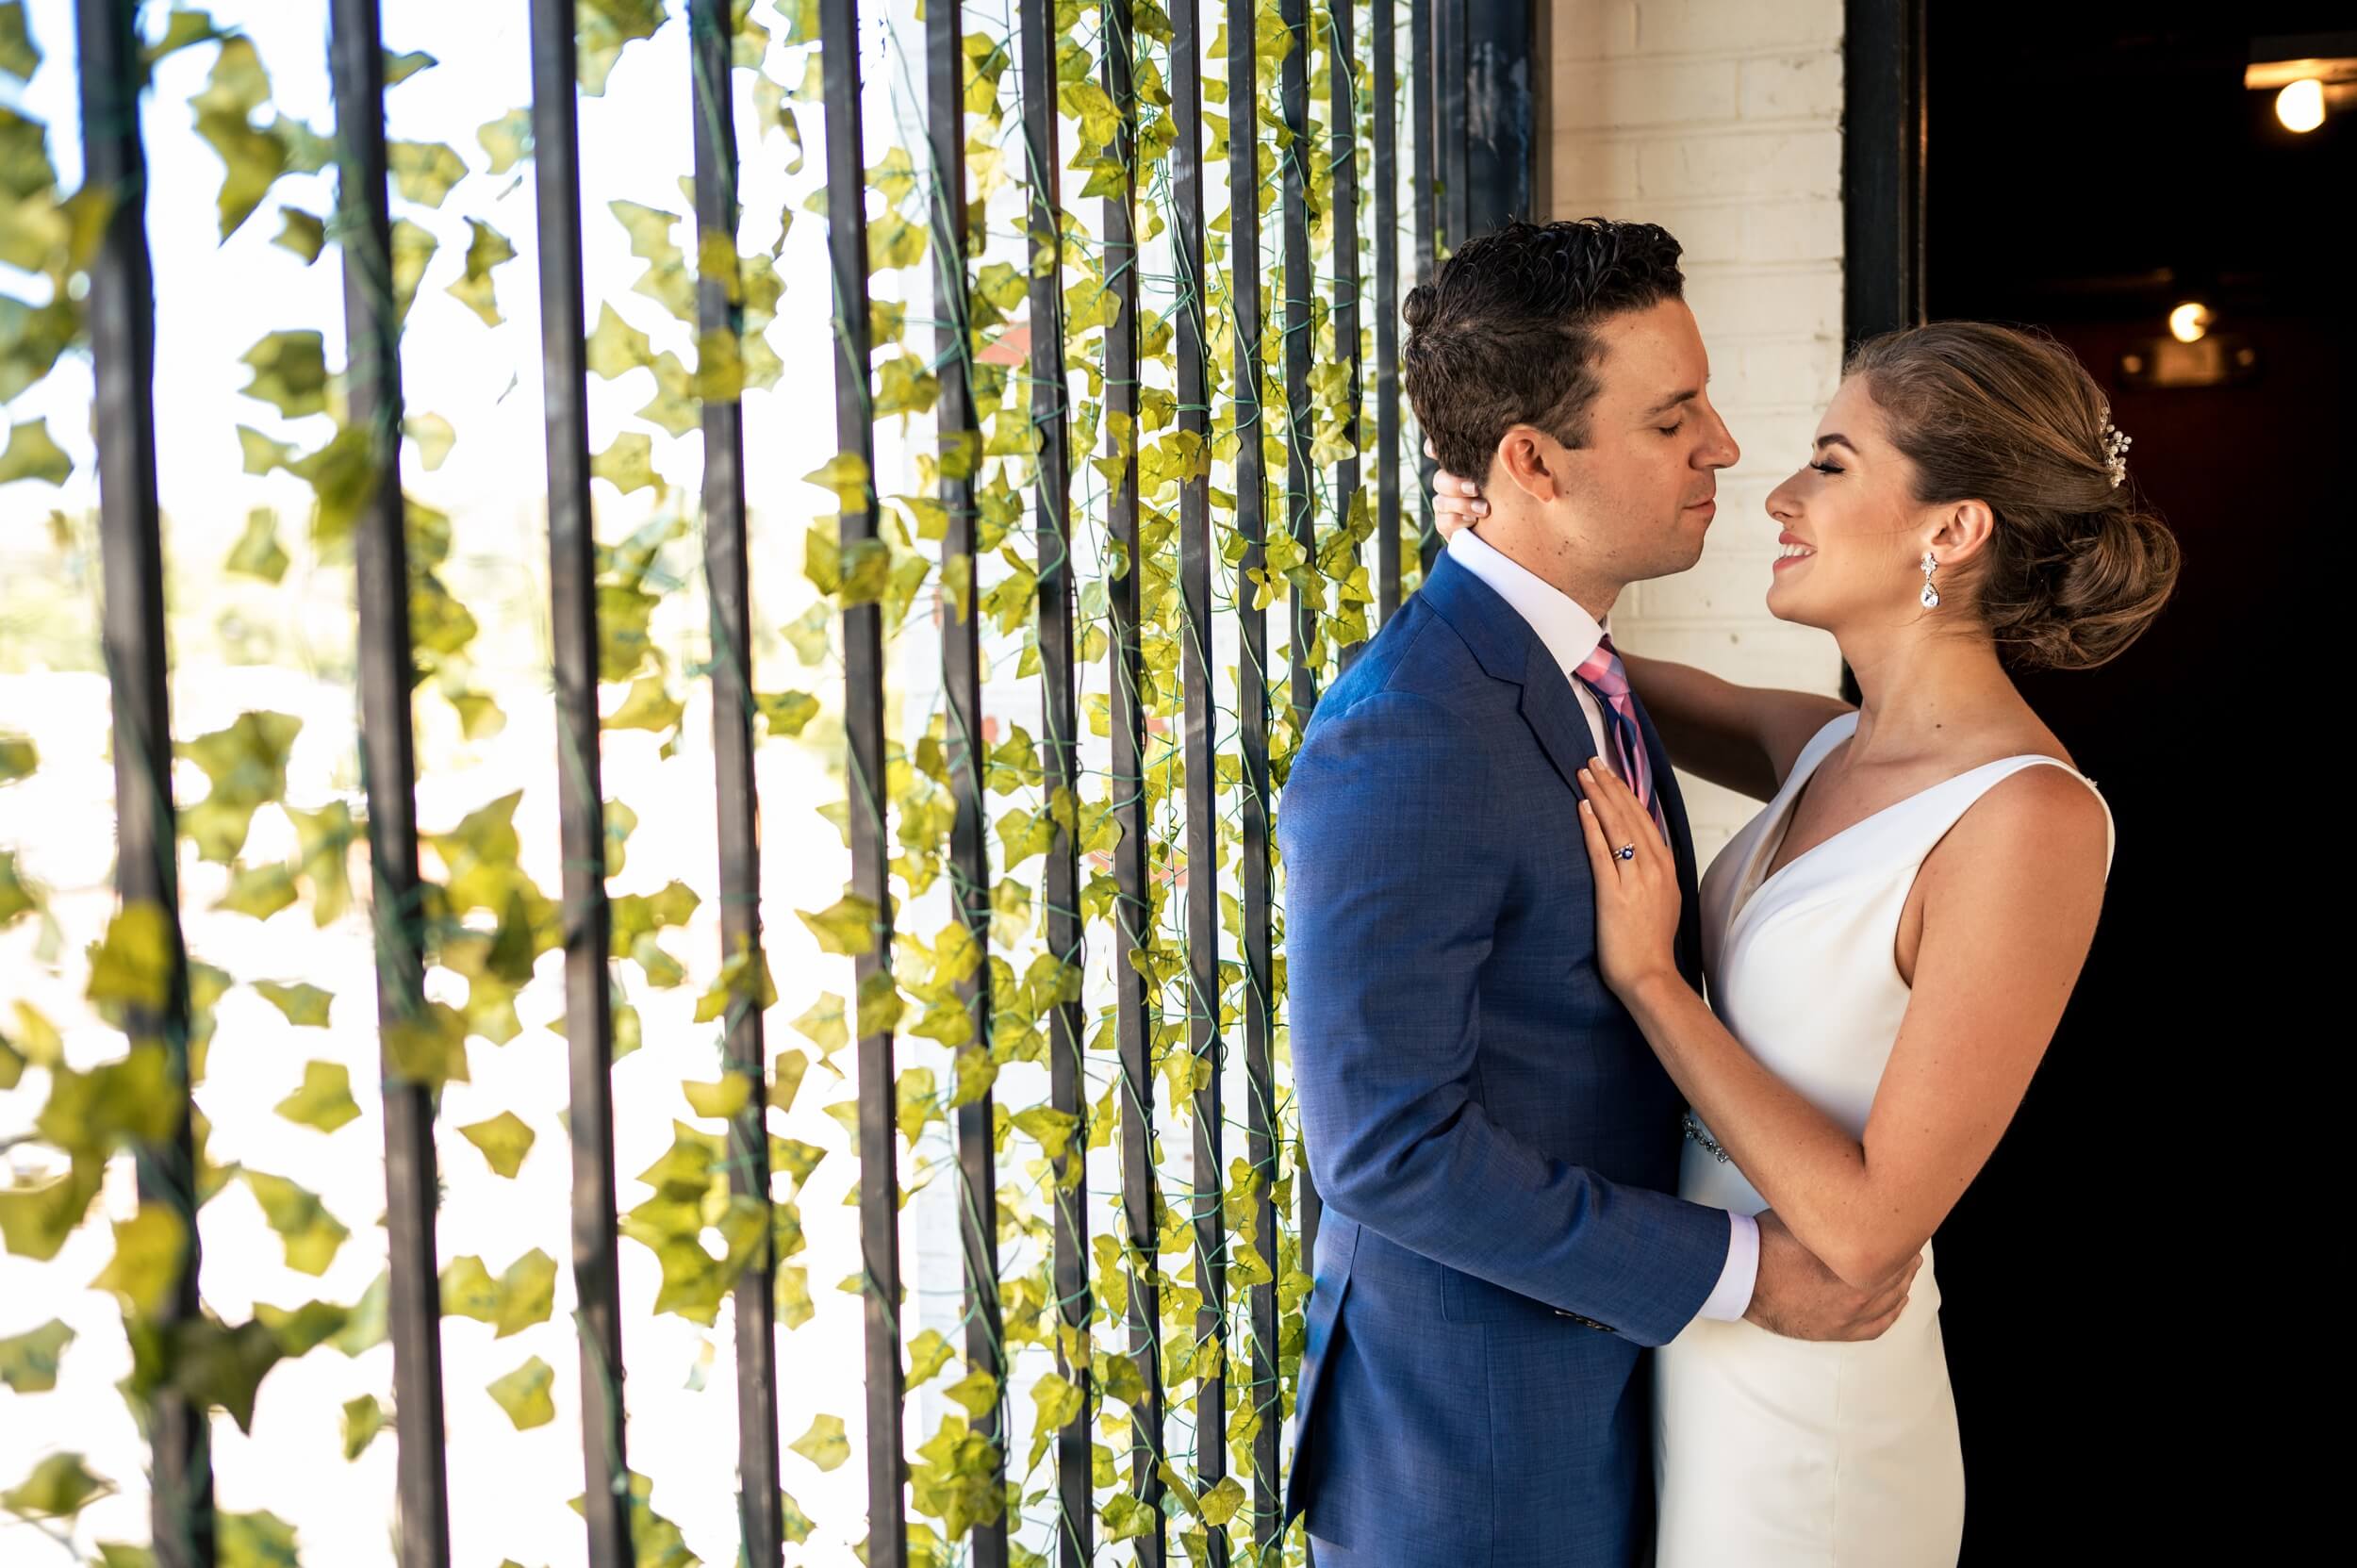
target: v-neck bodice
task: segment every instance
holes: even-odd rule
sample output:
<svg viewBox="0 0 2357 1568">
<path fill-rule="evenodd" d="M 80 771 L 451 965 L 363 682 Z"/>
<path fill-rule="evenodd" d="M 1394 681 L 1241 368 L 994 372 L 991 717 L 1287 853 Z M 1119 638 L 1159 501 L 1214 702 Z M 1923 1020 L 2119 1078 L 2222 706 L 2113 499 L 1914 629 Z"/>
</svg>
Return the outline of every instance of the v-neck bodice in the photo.
<svg viewBox="0 0 2357 1568">
<path fill-rule="evenodd" d="M 1805 747 L 1778 793 L 1717 858 L 1700 886 L 1705 966 L 1712 1003 L 1722 1020 L 1757 1059 L 1851 1131 L 1860 1134 L 1905 1011 L 1910 989 L 1897 969 L 1894 949 L 1901 914 L 1923 859 L 1971 805 L 2004 778 L 2032 766 L 2055 766 L 2085 779 L 2055 757 L 2030 753 L 1998 759 L 1928 786 L 1849 825 L 1769 874 L 1765 869 L 1788 833 L 1797 799 L 1825 756 L 1855 732 L 1855 712 L 1833 718 Z M 1754 1212 L 1764 1205 L 1730 1165 L 1709 1173 L 1739 1187 L 1702 1198 Z"/>
</svg>

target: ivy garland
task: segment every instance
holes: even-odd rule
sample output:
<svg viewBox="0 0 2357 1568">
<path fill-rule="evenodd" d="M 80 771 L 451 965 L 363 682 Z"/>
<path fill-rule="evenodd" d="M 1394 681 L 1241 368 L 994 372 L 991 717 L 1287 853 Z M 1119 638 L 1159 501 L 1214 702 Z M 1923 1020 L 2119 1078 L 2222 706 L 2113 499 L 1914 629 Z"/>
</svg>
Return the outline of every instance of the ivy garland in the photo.
<svg viewBox="0 0 2357 1568">
<path fill-rule="evenodd" d="M 1051 1368 L 1087 1365 L 1101 1541 L 1127 1540 L 1152 1524 L 1120 1463 L 1142 1371 L 1121 1347 L 1132 1278 L 1158 1284 L 1170 1452 L 1147 1457 L 1165 1486 L 1169 1519 L 1188 1555 L 1207 1561 L 1212 1531 L 1250 1558 L 1252 1437 L 1289 1412 L 1310 1281 L 1295 1230 L 1299 1140 L 1281 1101 L 1278 1159 L 1256 1169 L 1244 1158 L 1189 1179 L 1162 1162 L 1162 1139 L 1187 1129 L 1193 1093 L 1211 1065 L 1192 1053 L 1184 900 L 1181 638 L 1177 503 L 1182 483 L 1209 476 L 1215 559 L 1214 615 L 1302 596 L 1317 610 L 1311 642 L 1285 652 L 1323 680 L 1369 631 L 1372 461 L 1340 495 L 1332 470 L 1364 448 L 1349 358 L 1335 341 L 1330 274 L 1288 278 L 1281 266 L 1279 191 L 1296 166 L 1318 254 L 1372 245 L 1372 216 L 1336 235 L 1327 120 L 1332 18 L 1311 6 L 1310 124 L 1302 142 L 1286 127 L 1277 69 L 1296 42 L 1275 4 L 1261 4 L 1257 34 L 1259 124 L 1234 126 L 1226 113 L 1225 26 L 1207 55 L 1203 157 L 1213 201 L 1250 199 L 1261 213 L 1263 418 L 1233 398 L 1237 354 L 1226 211 L 1210 220 L 1202 280 L 1176 275 L 1170 25 L 1154 0 L 1134 0 L 1132 37 L 1114 39 L 1096 6 L 1058 0 L 1060 256 L 1026 255 L 1028 165 L 1014 69 L 1013 16 L 968 8 L 964 41 L 973 446 L 941 440 L 930 317 L 937 190 L 915 102 L 923 52 L 886 20 L 854 39 L 870 82 L 888 81 L 900 143 L 867 167 L 874 416 L 896 441 L 907 491 L 882 496 L 880 537 L 849 552 L 822 517 L 800 543 L 815 599 L 781 629 L 801 680 L 753 699 L 766 736 L 833 753 L 841 768 L 833 628 L 846 608 L 881 605 L 889 643 L 936 616 L 985 621 L 985 657 L 1020 682 L 1040 669 L 1033 630 L 1040 571 L 1023 530 L 1040 443 L 1023 351 L 1031 268 L 1060 260 L 1070 381 L 1084 786 L 1046 789 L 1032 729 L 994 712 L 985 788 L 995 804 L 987 952 L 948 911 L 954 816 L 947 705 L 901 706 L 883 779 L 896 850 L 889 975 L 849 997 L 816 985 L 783 1003 L 799 1041 L 773 1051 L 767 1103 L 786 1112 L 855 1036 L 887 1028 L 931 1047 L 911 1048 L 897 1080 L 904 1193 L 961 1178 L 948 1114 L 994 1093 L 1005 1360 L 1030 1407 L 1028 1450 L 1002 1458 L 972 1428 L 1011 1394 L 935 1329 L 906 1341 L 910 1389 L 943 1379 L 944 1421 L 913 1438 L 911 1562 L 959 1561 L 977 1523 L 1014 1510 L 1014 1561 L 1043 1567 L 1056 1527 L 1053 1432 L 1080 1412 L 1082 1389 Z M 775 386 L 785 370 L 764 330 L 789 307 L 780 265 L 797 212 L 766 252 L 707 242 L 683 211 L 618 200 L 609 212 L 646 266 L 635 288 L 695 334 L 693 363 L 599 304 L 587 364 L 604 379 L 651 371 L 656 395 L 592 461 L 618 496 L 651 490 L 649 521 L 597 552 L 600 680 L 609 688 L 605 727 L 682 741 L 687 686 L 701 668 L 666 650 L 666 602 L 701 586 L 693 501 L 664 484 L 655 443 L 699 426 L 701 403 Z M 420 838 L 439 874 L 426 888 L 428 961 L 465 1000 L 432 1002 L 387 1043 L 402 1076 L 437 1090 L 466 1078 L 475 1043 L 500 1046 L 522 1029 L 515 1005 L 542 955 L 561 946 L 560 908 L 521 868 L 515 793 Z M 780 1323 L 791 1330 L 815 1313 L 797 1199 L 825 1149 L 770 1134 L 786 1197 L 730 1195 L 727 1135 L 698 1126 L 740 1111 L 746 1081 L 720 1071 L 681 1085 L 692 1116 L 627 1202 L 621 1232 L 654 1255 L 663 1279 L 654 1310 L 709 1327 L 765 1235 L 775 1243 Z M 180 833 L 200 859 L 226 868 L 219 910 L 264 920 L 300 904 L 321 929 L 356 917 L 352 853 L 364 827 L 341 800 L 298 806 L 286 798 L 299 719 L 247 712 L 175 749 L 208 783 L 179 810 Z M 204 1316 L 165 1342 L 148 1328 L 186 1253 L 191 1216 L 157 1202 L 114 1224 L 113 1260 L 93 1282 L 122 1301 L 134 1373 L 124 1386 L 136 1411 L 166 1388 L 250 1424 L 257 1386 L 280 1362 L 329 1349 L 354 1356 L 386 1338 L 386 1279 L 352 1302 L 256 1307 L 253 1322 Z M 0 1093 L 46 1094 L 29 1140 L 51 1158 L 43 1178 L 0 1188 L 0 1241 L 21 1257 L 52 1260 L 88 1217 L 108 1160 L 169 1134 L 176 1088 L 169 1060 L 146 1044 L 89 1071 L 66 1063 L 61 1031 L 25 999 L 0 1013 Z M 59 191 L 46 125 L 0 107 L 0 259 L 48 280 L 41 303 L 0 293 L 0 402 L 14 400 L 86 342 L 77 289 L 110 208 L 109 192 Z M 1153 1256 L 1126 1256 L 1117 1225 L 1092 1241 L 1092 1312 L 1084 1334 L 1061 1326 L 1048 1255 L 1059 1170 L 1100 1194 L 1120 1191 L 1112 995 L 1116 966 L 1146 976 L 1156 1111 L 1159 1236 Z M 294 476 L 313 494 L 296 556 L 348 561 L 354 520 L 374 482 L 366 432 L 345 423 L 317 330 L 272 331 L 244 355 L 246 394 L 290 420 L 330 415 L 331 433 L 310 450 L 237 426 L 244 472 Z M 150 63 L 193 47 L 215 50 L 195 132 L 218 153 L 220 239 L 260 243 L 247 227 L 280 178 L 333 164 L 330 139 L 272 107 L 270 79 L 252 39 L 176 9 L 154 38 Z M 320 1196 L 281 1176 L 204 1156 L 204 1060 L 223 997 L 244 983 L 301 1028 L 325 1028 L 333 998 L 305 980 L 238 976 L 191 959 L 189 1080 L 198 1087 L 196 1201 L 239 1182 L 281 1240 L 290 1267 L 320 1275 L 350 1238 Z M 795 173 L 822 135 L 816 0 L 735 0 L 734 86 L 750 94 L 763 140 L 746 157 Z M 419 685 L 453 714 L 456 734 L 479 739 L 505 718 L 469 657 L 480 628 L 447 583 L 453 520 L 414 500 L 407 515 Z M 1264 497 L 1265 566 L 1245 570 L 1233 467 L 1240 440 L 1258 440 L 1281 476 L 1287 456 L 1284 302 L 1307 297 L 1315 349 L 1304 436 L 1320 478 L 1313 549 L 1285 533 L 1283 497 Z M 1140 386 L 1135 421 L 1101 418 L 1107 338 L 1120 300 L 1086 211 L 1124 188 L 1116 130 L 1136 115 Z M 701 900 L 684 882 L 611 899 L 616 1059 L 639 1047 L 634 995 L 689 984 L 690 966 L 666 946 Z M 1252 1409 L 1230 1377 L 1228 1477 L 1198 1494 L 1192 1435 L 1202 1379 L 1250 1359 L 1247 1287 L 1274 1281 L 1280 1310 L 1281 1409 Z M 434 210 L 469 179 L 507 178 L 531 156 L 529 111 L 519 107 L 481 125 L 477 148 L 393 141 L 388 157 L 400 205 Z M 87 1000 L 97 1015 L 158 1006 L 171 970 L 170 927 L 161 909 L 131 903 L 88 949 Z M 441 1269 L 443 1315 L 475 1318 L 502 1338 L 550 1318 L 557 1263 L 528 1250 L 497 1271 L 474 1255 Z M 1111 778 L 1108 581 L 1138 573 L 1148 734 L 1142 780 Z M 580 86 L 597 97 L 621 54 L 674 20 L 664 0 L 579 0 Z M 1143 790 L 1153 883 L 1141 946 L 1121 950 L 1111 858 L 1117 805 Z M 112 1484 L 70 1454 L 0 1490 L 0 1508 L 61 1529 Z M 1227 643 L 1214 662 L 1222 885 L 1241 875 L 1235 656 Z M 1081 999 L 1093 1014 L 1083 1066 L 1090 1091 L 1078 1119 L 1045 1103 L 1046 1015 Z M 1083 856 L 1079 951 L 1048 950 L 1040 885 L 1029 863 L 1074 834 Z M 1201 312 L 1211 387 L 1209 447 L 1178 422 L 1174 326 L 1180 311 Z M 0 1341 L 0 1376 L 20 1395 L 53 1388 L 74 1331 L 59 1320 Z M 329 1136 L 359 1115 L 347 1067 L 322 1059 L 275 1112 Z M 1216 1199 L 1227 1226 L 1223 1348 L 1197 1340 L 1202 1300 L 1192 1212 Z M 497 325 L 499 270 L 517 253 L 476 216 L 457 276 L 446 289 L 487 326 Z M 696 1005 L 698 1023 L 781 1002 L 758 950 L 728 954 Z M 552 1421 L 554 1374 L 536 1355 L 489 1385 L 488 1393 L 519 1430 Z M 222 1515 L 225 1564 L 295 1560 L 293 1531 L 268 1511 Z M 866 949 L 882 913 L 850 897 L 796 914 L 823 953 Z M 220 569 L 280 585 L 292 560 L 276 518 L 258 509 Z M 42 420 L 13 424 L 0 479 L 62 485 L 72 474 Z M 512 1179 L 535 1143 L 513 1110 L 451 1130 Z M 440 241 L 422 223 L 396 216 L 390 284 L 404 316 Z M 968 475 L 979 511 L 976 557 L 942 557 L 948 517 L 932 496 L 940 474 Z M 47 893 L 0 847 L 0 926 L 42 922 L 57 941 Z M 338 241 L 327 219 L 283 203 L 270 242 L 312 263 Z M 18 0 L 0 0 L 0 73 L 29 80 L 41 58 Z M 696 1561 L 633 1478 L 641 1564 Z M 880 477 L 845 454 L 807 476 L 843 506 L 867 505 Z M 1129 456 L 1141 493 L 1138 559 L 1113 541 L 1107 503 Z M 849 1458 L 854 1433 L 823 1413 L 790 1445 L 829 1471 Z M 729 279 L 741 333 L 696 334 L 699 277 Z M 247 858 L 256 811 L 273 805 L 292 822 L 288 858 Z M 412 413 L 404 433 L 429 470 L 460 433 L 434 413 Z M 372 1395 L 348 1403 L 339 1444 L 356 1457 L 389 1418 Z M 1262 141 L 1262 186 L 1227 192 L 1228 138 Z M 1278 697 L 1270 775 L 1281 785 L 1305 720 Z M 1234 1033 L 1249 999 L 1241 963 L 1219 963 L 1221 1030 Z M 36 769 L 33 742 L 0 734 L 0 793 Z M 1116 105 L 1101 85 L 1108 48 L 1129 50 L 1136 102 Z M 979 1035 L 956 988 L 987 966 L 991 1029 Z M 607 801 L 609 873 L 619 871 L 638 814 Z M 1281 1216 L 1275 1257 L 1251 1243 L 1264 1190 Z M 437 62 L 387 55 L 388 88 Z M 1364 160 L 1371 84 L 1350 104 Z M 147 1560 L 144 1548 L 100 1547 L 108 1568 Z M 787 1537 L 806 1542 L 815 1527 L 789 1496 Z M 1223 892 L 1230 942 L 1242 943 L 1242 907 Z M 849 800 L 819 808 L 848 833 Z M 855 1104 L 823 1108 L 855 1133 Z"/>
</svg>

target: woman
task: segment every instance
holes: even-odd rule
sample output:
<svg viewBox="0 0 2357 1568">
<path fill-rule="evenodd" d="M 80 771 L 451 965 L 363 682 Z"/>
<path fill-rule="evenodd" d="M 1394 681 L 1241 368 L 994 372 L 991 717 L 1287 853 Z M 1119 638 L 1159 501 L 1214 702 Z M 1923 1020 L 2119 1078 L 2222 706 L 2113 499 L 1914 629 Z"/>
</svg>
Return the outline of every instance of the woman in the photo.
<svg viewBox="0 0 2357 1568">
<path fill-rule="evenodd" d="M 1691 668 L 1628 656 L 1627 671 L 1681 767 L 1769 803 L 1718 858 L 1700 886 L 1709 1006 L 1682 980 L 1671 955 L 1680 900 L 1670 854 L 1631 792 L 1605 768 L 1583 773 L 1583 826 L 1598 885 L 1601 967 L 1690 1104 L 1681 1196 L 1750 1213 L 1772 1208 L 1829 1268 L 1861 1285 L 1924 1255 L 1908 1306 L 1879 1340 L 1827 1345 L 1780 1338 L 1748 1322 L 1697 1321 L 1656 1358 L 1660 1568 L 1906 1568 L 1956 1561 L 1963 1518 L 1963 1474 L 1928 1243 L 2016 1113 L 2076 981 L 2096 925 L 2112 849 L 2108 809 L 2008 678 L 2006 667 L 2092 668 L 2121 652 L 2161 609 L 2178 570 L 2175 540 L 2124 483 L 2127 443 L 2085 368 L 2052 340 L 1996 326 L 1950 322 L 1877 338 L 1854 355 L 1806 463 L 1768 498 L 1781 545 L 1766 603 L 1778 618 L 1831 632 L 1860 685 L 1859 708 L 1816 694 L 1741 687 Z M 1442 474 L 1436 509 L 1451 531 L 1487 511 L 1472 484 Z"/>
</svg>

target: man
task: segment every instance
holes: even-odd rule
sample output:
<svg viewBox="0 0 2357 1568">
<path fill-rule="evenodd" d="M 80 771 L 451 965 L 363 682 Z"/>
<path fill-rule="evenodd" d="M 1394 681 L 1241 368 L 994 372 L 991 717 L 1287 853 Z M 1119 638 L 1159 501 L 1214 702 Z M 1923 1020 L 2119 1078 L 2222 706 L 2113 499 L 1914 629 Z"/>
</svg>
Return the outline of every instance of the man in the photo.
<svg viewBox="0 0 2357 1568">
<path fill-rule="evenodd" d="M 1683 294 L 1676 240 L 1656 225 L 1590 221 L 1508 227 L 1469 243 L 1407 302 L 1403 375 L 1441 467 L 1479 482 L 1491 514 L 1455 537 L 1420 591 L 1322 700 L 1282 799 L 1292 1047 L 1308 1155 L 1326 1207 L 1297 1405 L 1299 1441 L 1286 1512 L 1304 1511 L 1322 1568 L 1419 1568 L 1441 1563 L 1615 1568 L 1649 1561 L 1653 1512 L 1646 1347 L 1664 1344 L 1697 1315 L 1752 1320 L 1800 1339 L 1871 1338 L 1897 1313 L 1910 1274 L 1869 1293 L 1842 1284 L 1780 1226 L 1673 1197 L 1681 1141 L 1681 1098 L 1597 972 L 1593 893 L 1577 812 L 1579 768 L 1608 767 L 1632 784 L 1674 850 L 1686 897 L 1678 957 L 1690 978 L 1700 970 L 1692 845 L 1670 764 L 1601 627 L 1623 586 L 1692 567 L 1714 512 L 1715 475 L 1739 451 L 1706 397 L 1707 359 Z"/>
</svg>

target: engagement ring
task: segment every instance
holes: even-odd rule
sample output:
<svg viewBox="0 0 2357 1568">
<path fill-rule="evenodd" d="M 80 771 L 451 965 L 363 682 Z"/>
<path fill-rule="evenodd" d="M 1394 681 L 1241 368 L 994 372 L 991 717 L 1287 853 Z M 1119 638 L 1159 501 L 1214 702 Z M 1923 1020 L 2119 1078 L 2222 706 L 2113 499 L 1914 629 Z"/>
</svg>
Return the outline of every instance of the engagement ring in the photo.
<svg viewBox="0 0 2357 1568">
<path fill-rule="evenodd" d="M 1637 846 L 1633 842 L 1623 846 L 1614 852 L 1617 859 L 1624 862 L 1633 860 L 1637 852 Z"/>
</svg>

